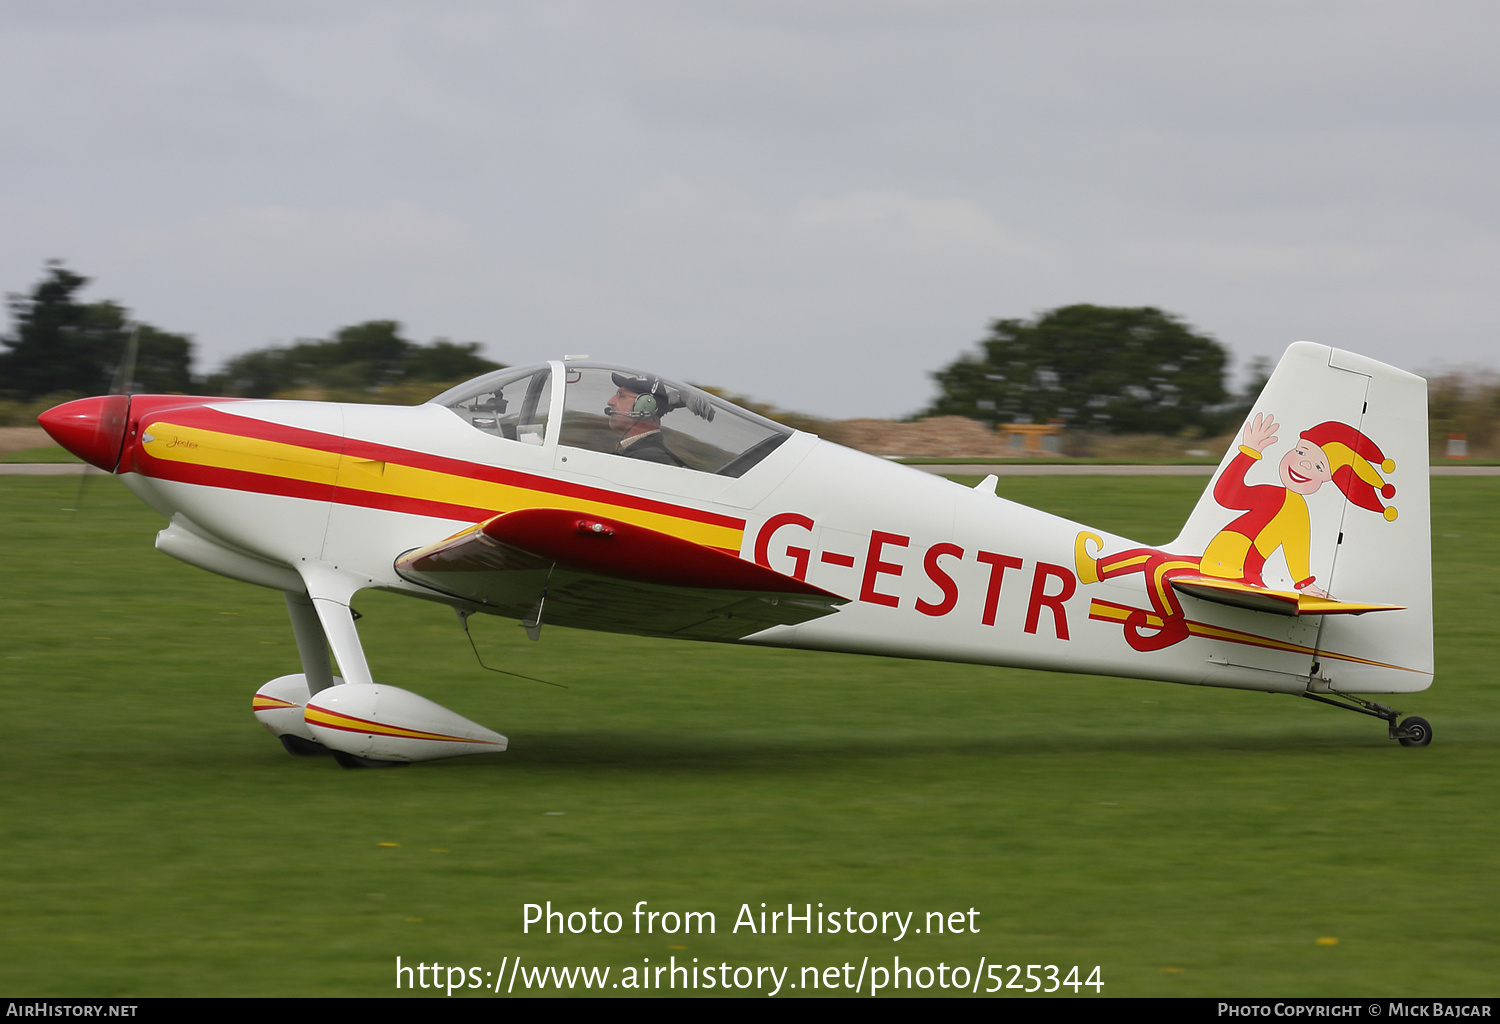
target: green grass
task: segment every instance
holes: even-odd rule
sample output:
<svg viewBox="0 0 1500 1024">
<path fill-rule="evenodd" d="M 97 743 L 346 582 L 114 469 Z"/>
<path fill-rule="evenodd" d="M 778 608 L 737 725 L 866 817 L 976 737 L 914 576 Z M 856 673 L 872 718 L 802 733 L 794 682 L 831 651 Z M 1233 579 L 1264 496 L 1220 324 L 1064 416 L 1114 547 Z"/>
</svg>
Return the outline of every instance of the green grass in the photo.
<svg viewBox="0 0 1500 1024">
<path fill-rule="evenodd" d="M 386 771 L 345 772 L 326 759 L 292 759 L 250 717 L 250 696 L 263 681 L 298 667 L 281 595 L 202 573 L 150 549 L 159 521 L 113 480 L 94 480 L 77 515 L 72 478 L 0 478 L 7 572 L 0 598 L 6 753 L 0 767 L 0 990 L 11 995 L 392 995 L 396 960 L 493 968 L 517 953 L 529 964 L 637 966 L 698 957 L 702 964 L 806 966 L 991 962 L 1101 966 L 1106 995 L 1497 995 L 1500 919 L 1500 689 L 1495 684 L 1499 478 L 1433 480 L 1439 676 L 1433 688 L 1399 703 L 1434 723 L 1435 744 L 1413 751 L 1386 740 L 1383 723 L 1288 697 L 975 667 L 678 643 L 548 628 L 537 645 L 506 620 L 474 621 L 486 661 L 568 686 L 565 690 L 480 671 L 447 608 L 373 593 L 356 599 L 374 671 L 509 735 L 510 752 Z M 1194 478 L 1004 478 L 1000 493 L 1151 543 L 1172 537 L 1203 485 Z M 762 902 L 882 911 L 980 911 L 978 936 L 731 935 L 737 909 Z M 719 932 L 702 936 L 521 934 L 522 904 L 548 901 L 565 910 L 715 910 Z"/>
<path fill-rule="evenodd" d="M 1199 457 L 1094 457 L 1026 456 L 948 457 L 934 456 L 915 456 L 895 458 L 891 460 L 901 464 L 918 466 L 931 465 L 1087 465 L 1217 466 L 1219 455 Z"/>
<path fill-rule="evenodd" d="M 923 456 L 897 457 L 890 460 L 901 464 L 918 466 L 935 465 L 995 465 L 1018 466 L 1041 465 L 1095 465 L 1106 466 L 1129 465 L 1172 466 L 1217 466 L 1221 454 L 1199 457 L 1184 456 L 1160 457 L 1129 456 L 1113 457 L 1009 456 L 960 457 Z M 1452 459 L 1439 455 L 1433 455 L 1431 465 L 1474 466 L 1489 466 L 1500 465 L 1500 460 L 1489 458 Z"/>
<path fill-rule="evenodd" d="M 18 463 L 35 464 L 56 464 L 77 463 L 82 461 L 56 444 L 43 447 L 0 453 L 0 464 L 14 464 Z"/>
</svg>

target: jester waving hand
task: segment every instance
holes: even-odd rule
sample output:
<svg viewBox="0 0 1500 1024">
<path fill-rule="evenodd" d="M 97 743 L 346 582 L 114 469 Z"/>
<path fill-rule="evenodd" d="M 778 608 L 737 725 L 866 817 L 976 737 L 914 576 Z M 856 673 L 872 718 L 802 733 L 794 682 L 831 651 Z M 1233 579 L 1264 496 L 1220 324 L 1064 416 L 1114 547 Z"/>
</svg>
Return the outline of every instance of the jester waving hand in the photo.
<svg viewBox="0 0 1500 1024">
<path fill-rule="evenodd" d="M 1144 547 L 1096 557 L 1088 554 L 1088 542 L 1103 544 L 1096 534 L 1080 532 L 1074 545 L 1079 580 L 1090 583 L 1134 572 L 1144 573 L 1154 614 L 1138 609 L 1125 622 L 1125 637 L 1134 650 L 1155 651 L 1179 642 L 1189 635 L 1188 621 L 1169 580 L 1178 576 L 1200 575 L 1265 587 L 1261 572 L 1268 557 L 1280 547 L 1297 591 L 1320 597 L 1329 597 L 1310 572 L 1310 519 L 1305 498 L 1330 480 L 1353 503 L 1394 521 L 1398 511 L 1379 500 L 1393 498 L 1396 490 L 1380 476 L 1396 467 L 1358 428 L 1330 420 L 1303 431 L 1294 447 L 1279 462 L 1280 485 L 1247 485 L 1246 473 L 1277 440 L 1278 425 L 1270 414 L 1258 414 L 1246 425 L 1239 451 L 1214 484 L 1214 498 L 1223 508 L 1243 512 L 1214 536 L 1201 556 L 1180 556 Z"/>
</svg>

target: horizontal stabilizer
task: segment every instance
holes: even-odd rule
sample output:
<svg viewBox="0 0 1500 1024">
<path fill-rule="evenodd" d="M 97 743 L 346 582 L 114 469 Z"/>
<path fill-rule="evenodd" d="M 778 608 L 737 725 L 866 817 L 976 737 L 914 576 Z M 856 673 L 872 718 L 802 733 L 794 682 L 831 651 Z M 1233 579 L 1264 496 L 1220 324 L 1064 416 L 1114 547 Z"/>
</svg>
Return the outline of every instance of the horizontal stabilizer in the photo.
<svg viewBox="0 0 1500 1024">
<path fill-rule="evenodd" d="M 1341 614 L 1360 614 L 1373 611 L 1400 610 L 1405 606 L 1347 602 L 1298 593 L 1294 591 L 1276 590 L 1240 582 L 1201 576 L 1174 577 L 1170 582 L 1175 590 L 1193 597 L 1228 605 L 1289 616 Z"/>
</svg>

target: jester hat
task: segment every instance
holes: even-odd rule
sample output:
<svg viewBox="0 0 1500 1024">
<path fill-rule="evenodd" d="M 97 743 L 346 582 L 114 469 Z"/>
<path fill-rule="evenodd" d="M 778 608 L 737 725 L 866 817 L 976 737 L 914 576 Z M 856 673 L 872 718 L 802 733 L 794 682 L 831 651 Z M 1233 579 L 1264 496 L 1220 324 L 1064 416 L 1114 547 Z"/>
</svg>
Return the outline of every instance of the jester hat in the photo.
<svg viewBox="0 0 1500 1024">
<path fill-rule="evenodd" d="M 1350 501 L 1371 511 L 1382 513 L 1386 520 L 1393 522 L 1398 515 L 1395 506 L 1384 506 L 1379 497 L 1394 498 L 1396 487 L 1386 482 L 1380 474 L 1394 472 L 1395 463 L 1384 456 L 1379 447 L 1357 428 L 1334 421 L 1326 421 L 1302 432 L 1300 436 L 1321 448 L 1329 460 L 1333 482 Z"/>
</svg>

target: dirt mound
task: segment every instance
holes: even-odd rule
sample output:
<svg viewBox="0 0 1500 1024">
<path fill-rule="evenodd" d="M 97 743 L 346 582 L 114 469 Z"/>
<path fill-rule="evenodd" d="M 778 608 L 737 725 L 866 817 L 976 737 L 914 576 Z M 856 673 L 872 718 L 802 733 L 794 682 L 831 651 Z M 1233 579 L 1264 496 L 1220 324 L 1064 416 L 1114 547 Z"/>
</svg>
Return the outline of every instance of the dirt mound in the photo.
<svg viewBox="0 0 1500 1024">
<path fill-rule="evenodd" d="M 0 454 L 50 446 L 55 444 L 41 427 L 0 427 Z"/>
</svg>

